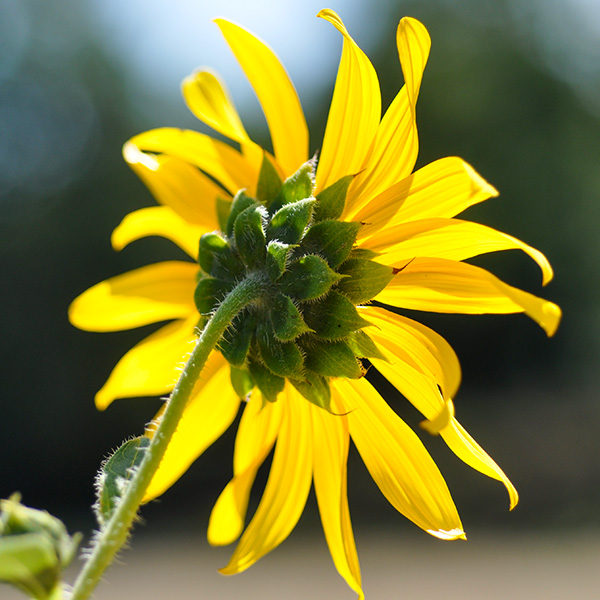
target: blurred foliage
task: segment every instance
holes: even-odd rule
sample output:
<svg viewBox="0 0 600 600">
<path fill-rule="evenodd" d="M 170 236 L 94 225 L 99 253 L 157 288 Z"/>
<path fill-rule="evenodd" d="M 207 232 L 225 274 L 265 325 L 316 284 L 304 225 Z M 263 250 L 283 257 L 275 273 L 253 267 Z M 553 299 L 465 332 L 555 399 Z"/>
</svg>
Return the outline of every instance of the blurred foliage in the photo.
<svg viewBox="0 0 600 600">
<path fill-rule="evenodd" d="M 418 316 L 452 342 L 463 364 L 465 380 L 456 403 L 459 418 L 508 473 L 523 495 L 519 516 L 501 516 L 503 526 L 515 521 L 586 522 L 599 492 L 596 433 L 599 412 L 592 383 L 599 351 L 598 218 L 600 122 L 566 83 L 557 79 L 518 34 L 511 2 L 383 2 L 374 4 L 369 54 L 379 74 L 386 106 L 403 81 L 395 47 L 395 26 L 405 13 L 423 20 L 432 35 L 433 45 L 418 104 L 421 149 L 418 166 L 447 155 L 462 156 L 501 191 L 501 197 L 471 209 L 465 216 L 513 234 L 545 252 L 556 270 L 556 280 L 545 290 L 531 260 L 514 252 L 477 260 L 509 282 L 558 302 L 565 312 L 563 324 L 552 341 L 524 316 Z M 81 332 L 67 324 L 66 309 L 73 298 L 96 281 L 154 261 L 182 256 L 163 239 L 138 242 L 117 255 L 109 246 L 110 233 L 128 211 L 150 204 L 153 199 L 120 158 L 120 147 L 127 138 L 144 129 L 165 125 L 191 126 L 166 113 L 162 122 L 147 122 L 126 99 L 123 67 L 110 61 L 81 5 L 75 2 L 28 3 L 5 1 L 0 10 L 0 263 L 5 291 L 2 295 L 2 369 L 3 393 L 0 450 L 2 461 L 1 497 L 15 490 L 63 519 L 92 505 L 94 473 L 103 457 L 126 437 L 139 433 L 161 403 L 157 400 L 121 400 L 100 415 L 93 406 L 93 395 L 123 352 L 145 335 L 139 331 L 106 335 Z M 230 474 L 232 435 L 224 437 L 163 501 L 208 507 Z M 425 441 L 446 473 L 459 504 L 474 519 L 482 509 L 489 520 L 488 503 L 503 509 L 505 500 L 499 486 L 461 468 L 434 439 Z M 318 90 L 320 111 L 308 115 L 314 148 L 323 134 L 333 81 L 329 90 Z M 370 503 L 375 494 L 356 492 L 351 478 L 352 506 Z M 413 425 L 420 419 L 393 396 L 400 414 Z M 211 49 L 195 50 L 199 64 L 210 63 Z M 140 89 L 136 102 L 152 103 L 152 95 Z M 201 485 L 206 491 L 202 501 L 189 491 Z M 352 475 L 369 490 L 365 472 Z M 261 129 L 260 120 L 248 124 L 251 132 Z M 360 44 L 367 34 L 352 30 Z M 264 129 L 258 142 L 268 143 Z"/>
</svg>

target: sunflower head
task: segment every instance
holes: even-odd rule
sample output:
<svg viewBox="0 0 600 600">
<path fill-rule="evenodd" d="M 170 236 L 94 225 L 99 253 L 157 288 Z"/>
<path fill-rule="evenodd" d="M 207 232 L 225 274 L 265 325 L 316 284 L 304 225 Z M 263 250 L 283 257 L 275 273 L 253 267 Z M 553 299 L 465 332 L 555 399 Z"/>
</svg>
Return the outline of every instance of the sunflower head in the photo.
<svg viewBox="0 0 600 600">
<path fill-rule="evenodd" d="M 374 252 L 357 248 L 355 244 L 361 223 L 349 221 L 340 221 L 352 175 L 342 178 L 315 196 L 315 159 L 307 162 L 283 182 L 265 153 L 259 176 L 256 198 L 240 190 L 222 216 L 222 231 L 206 233 L 200 239 L 198 256 L 201 272 L 195 294 L 196 305 L 203 318 L 207 317 L 240 280 L 249 276 L 261 278 L 265 292 L 239 314 L 220 342 L 219 349 L 232 367 L 232 384 L 243 398 L 256 386 L 267 401 L 275 401 L 288 379 L 306 399 L 329 410 L 330 400 L 329 377 L 359 378 L 365 373 L 360 358 L 382 356 L 363 328 L 370 324 L 358 314 L 355 305 L 371 300 L 388 284 L 394 274 L 394 268 L 373 262 Z"/>
</svg>

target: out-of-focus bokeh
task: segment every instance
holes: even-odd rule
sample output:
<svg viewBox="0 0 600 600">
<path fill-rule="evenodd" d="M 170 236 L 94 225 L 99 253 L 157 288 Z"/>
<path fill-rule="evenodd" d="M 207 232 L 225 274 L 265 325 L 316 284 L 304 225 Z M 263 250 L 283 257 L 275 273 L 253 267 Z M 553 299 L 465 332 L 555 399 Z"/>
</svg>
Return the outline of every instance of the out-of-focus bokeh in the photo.
<svg viewBox="0 0 600 600">
<path fill-rule="evenodd" d="M 117 253 L 110 248 L 110 233 L 128 211 L 153 204 L 151 195 L 122 161 L 119 148 L 130 136 L 152 127 L 169 126 L 207 130 L 185 109 L 178 83 L 197 66 L 211 65 L 224 75 L 248 130 L 263 146 L 270 143 L 259 105 L 211 18 L 222 15 L 243 24 L 267 41 L 281 57 L 297 87 L 311 131 L 311 150 L 319 149 L 341 49 L 341 36 L 327 23 L 313 17 L 323 5 L 315 2 L 223 0 L 217 3 L 187 0 L 164 2 L 101 0 L 4 0 L 0 5 L 0 304 L 2 407 L 0 422 L 0 497 L 20 490 L 25 503 L 51 511 L 74 529 L 92 530 L 93 478 L 102 459 L 128 436 L 139 434 L 161 404 L 158 399 L 118 400 L 103 414 L 95 410 L 92 398 L 120 356 L 152 328 L 113 334 L 82 333 L 69 325 L 66 315 L 70 300 L 101 279 L 159 260 L 183 257 L 167 240 L 144 239 Z M 418 318 L 443 334 L 459 353 L 465 378 L 455 402 L 458 418 L 504 469 L 521 493 L 521 504 L 510 514 L 502 485 L 467 469 L 435 438 L 422 437 L 446 476 L 472 541 L 502 532 L 503 540 L 550 535 L 576 540 L 600 529 L 600 405 L 596 382 L 600 353 L 600 4 L 592 0 L 338 0 L 330 3 L 376 66 L 386 107 L 403 82 L 394 39 L 397 23 L 404 14 L 421 19 L 434 40 L 417 108 L 421 150 L 417 167 L 447 155 L 460 155 L 501 191 L 500 197 L 470 209 L 464 216 L 510 233 L 545 252 L 555 269 L 556 279 L 544 290 L 536 265 L 516 251 L 477 260 L 508 282 L 559 303 L 565 315 L 557 336 L 548 340 L 542 330 L 522 315 L 476 316 L 418 314 Z M 230 476 L 234 430 L 228 433 L 159 501 L 143 509 L 149 530 L 184 529 L 203 544 L 209 509 Z M 426 556 L 442 557 L 418 540 L 423 534 L 389 508 L 355 455 L 351 457 L 349 484 L 351 510 L 358 533 L 386 529 L 386 550 L 415 547 Z M 314 500 L 300 523 L 301 535 L 320 537 Z M 390 403 L 414 427 L 420 418 L 399 395 L 389 394 Z M 390 576 L 402 590 L 402 560 Z M 575 546 L 597 554 L 599 545 Z"/>
</svg>

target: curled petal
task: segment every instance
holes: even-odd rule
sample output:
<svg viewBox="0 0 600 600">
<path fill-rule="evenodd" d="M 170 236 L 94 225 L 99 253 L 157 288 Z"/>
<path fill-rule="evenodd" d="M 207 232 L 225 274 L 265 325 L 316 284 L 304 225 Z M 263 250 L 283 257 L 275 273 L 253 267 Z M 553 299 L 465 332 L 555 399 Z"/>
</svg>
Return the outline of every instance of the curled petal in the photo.
<svg viewBox="0 0 600 600">
<path fill-rule="evenodd" d="M 286 177 L 294 173 L 304 163 L 308 160 L 308 130 L 303 112 L 297 94 L 291 81 L 279 59 L 267 44 L 243 28 L 229 21 L 217 18 L 215 21 L 249 80 L 260 102 L 270 130 L 275 157 L 282 168 Z"/>
<path fill-rule="evenodd" d="M 214 71 L 205 68 L 196 71 L 184 79 L 182 86 L 183 96 L 192 113 L 203 122 L 225 136 L 240 143 L 243 152 L 258 170 L 263 156 L 263 150 L 249 138 L 227 89 L 224 83 Z"/>
<path fill-rule="evenodd" d="M 219 570 L 226 575 L 240 572 L 248 568 L 263 556 L 278 546 L 289 534 L 295 526 L 304 508 L 311 485 L 313 458 L 312 445 L 308 442 L 311 438 L 309 404 L 291 385 L 287 385 L 285 390 L 276 401 L 284 403 L 282 425 L 279 433 L 269 476 L 264 493 L 256 512 L 241 538 L 227 566 Z"/>
<path fill-rule="evenodd" d="M 413 170 L 418 154 L 418 136 L 416 122 L 416 104 L 423 74 L 429 54 L 431 40 L 426 29 L 419 21 L 407 17 L 401 20 L 397 32 L 397 40 L 399 55 L 405 80 L 405 84 L 387 110 L 378 127 L 372 150 L 361 173 L 357 175 L 348 193 L 346 212 L 349 217 L 357 212 L 375 196 L 409 175 Z"/>
<path fill-rule="evenodd" d="M 72 324 L 82 329 L 90 331 L 116 331 L 129 329 L 164 320 L 184 318 L 195 312 L 193 297 L 198 269 L 197 265 L 180 261 L 167 261 L 146 266 L 109 279 L 95 285 L 76 298 L 69 308 L 69 318 Z"/>
<path fill-rule="evenodd" d="M 373 235 L 380 229 L 416 220 L 437 217 L 451 218 L 471 206 L 498 194 L 497 190 L 489 184 L 469 165 L 458 157 L 447 157 L 430 163 L 375 197 L 351 218 L 364 224 L 358 236 L 359 241 Z"/>
<path fill-rule="evenodd" d="M 189 223 L 167 206 L 160 206 L 141 209 L 128 214 L 113 232 L 111 240 L 114 250 L 120 250 L 133 241 L 148 236 L 160 236 L 171 240 L 187 253 L 193 259 L 197 259 L 198 249 L 198 242 L 201 235 L 207 231 L 202 227 Z"/>
<path fill-rule="evenodd" d="M 441 539 L 465 538 L 460 519 L 446 484 L 433 460 L 416 435 L 391 409 L 372 386 L 364 379 L 350 381 L 336 378 L 332 387 L 336 394 L 336 399 L 346 408 L 350 434 L 369 472 L 384 495 L 395 508 L 420 527 L 432 535 Z"/>
<path fill-rule="evenodd" d="M 159 396 L 171 390 L 179 376 L 179 367 L 184 363 L 187 356 L 192 350 L 195 341 L 194 328 L 197 318 L 194 314 L 192 318 L 168 324 L 146 338 L 132 348 L 120 359 L 102 388 L 97 393 L 95 399 L 98 410 L 104 410 L 117 398 L 148 396 Z"/>
<path fill-rule="evenodd" d="M 454 417 L 452 417 L 448 426 L 439 431 L 441 436 L 452 451 L 462 460 L 474 469 L 489 477 L 502 482 L 508 491 L 511 511 L 517 505 L 519 497 L 516 489 L 509 479 L 502 470 L 495 462 L 477 443 Z"/>
<path fill-rule="evenodd" d="M 147 502 L 163 493 L 188 470 L 189 466 L 229 427 L 237 414 L 240 402 L 229 381 L 229 368 L 224 358 L 217 352 L 213 352 L 209 358 L 200 377 L 196 383 L 190 399 L 158 469 L 153 478 L 142 502 Z M 153 437 L 162 409 L 146 433 L 149 437 Z"/>
<path fill-rule="evenodd" d="M 178 158 L 197 167 L 219 182 L 231 194 L 235 194 L 239 189 L 247 188 L 249 195 L 254 195 L 258 172 L 254 165 L 250 163 L 246 157 L 233 147 L 209 136 L 195 131 L 170 128 L 161 128 L 144 132 L 130 139 L 130 143 L 143 151 L 161 153 Z"/>
<path fill-rule="evenodd" d="M 400 263 L 418 256 L 447 259 L 460 261 L 486 253 L 514 249 L 519 249 L 526 253 L 540 266 L 543 276 L 543 285 L 547 284 L 553 277 L 552 267 L 544 255 L 538 250 L 511 236 L 481 224 L 454 219 L 430 218 L 384 228 L 360 245 L 382 254 L 377 261 L 389 265 Z"/>
<path fill-rule="evenodd" d="M 329 8 L 319 12 L 318 16 L 330 22 L 344 37 L 343 49 L 326 127 L 317 173 L 317 189 L 322 190 L 343 177 L 360 171 L 369 152 L 378 127 L 381 114 L 381 101 L 379 85 L 376 73 L 370 61 L 350 36 L 338 15 Z"/>
<path fill-rule="evenodd" d="M 347 494 L 347 461 L 349 442 L 348 426 L 345 418 L 331 414 L 314 405 L 310 405 L 314 459 L 313 473 L 315 490 L 323 527 L 328 546 L 335 565 L 338 571 L 348 584 L 359 596 L 359 600 L 364 600 L 361 584 L 360 570 L 350 518 Z"/>
<path fill-rule="evenodd" d="M 264 406 L 261 394 L 255 390 L 245 407 L 236 438 L 234 458 L 234 476 L 220 495 L 211 513 L 208 529 L 208 540 L 211 545 L 226 545 L 236 540 L 242 534 L 251 489 L 258 470 L 273 447 L 281 423 L 282 413 L 280 402 L 268 403 Z"/>
<path fill-rule="evenodd" d="M 508 285 L 484 269 L 465 263 L 437 258 L 416 258 L 407 264 L 374 300 L 404 308 L 445 313 L 483 314 L 490 313 L 502 314 L 524 312 L 541 326 L 550 337 L 555 333 L 561 318 L 560 308 L 555 304 Z"/>
<path fill-rule="evenodd" d="M 435 384 L 439 384 L 446 396 L 453 397 L 458 390 L 461 379 L 461 370 L 459 361 L 454 351 L 445 339 L 434 331 L 418 322 L 378 307 L 358 307 L 358 314 L 375 326 L 368 329 L 368 334 L 385 353 L 388 360 L 389 369 L 393 370 L 396 363 L 407 364 L 432 380 Z M 433 415 L 422 407 L 417 406 L 429 418 Z M 433 414 L 439 411 L 437 401 L 432 408 Z M 436 396 L 440 396 L 436 389 Z"/>
<path fill-rule="evenodd" d="M 230 199 L 230 195 L 195 167 L 181 159 L 165 155 L 154 155 L 141 152 L 135 144 L 128 142 L 123 146 L 123 156 L 129 165 L 151 191 L 159 203 L 169 207 L 183 219 L 189 223 L 204 228 L 207 232 L 217 229 L 219 225 L 216 210 L 216 203 L 218 198 Z"/>
</svg>

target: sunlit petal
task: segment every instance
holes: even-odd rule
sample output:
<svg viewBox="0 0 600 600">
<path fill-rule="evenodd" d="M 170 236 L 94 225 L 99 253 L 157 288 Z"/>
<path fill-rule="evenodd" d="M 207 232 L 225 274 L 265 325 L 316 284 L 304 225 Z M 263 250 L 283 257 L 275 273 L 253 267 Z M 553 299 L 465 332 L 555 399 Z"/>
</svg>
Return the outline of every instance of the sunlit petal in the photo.
<svg viewBox="0 0 600 600">
<path fill-rule="evenodd" d="M 87 331 L 115 331 L 133 328 L 151 323 L 170 319 L 185 318 L 195 311 L 193 297 L 198 269 L 196 264 L 179 261 L 166 261 L 137 269 L 101 282 L 90 288 L 75 299 L 69 308 L 69 320 L 76 326 Z"/>
<path fill-rule="evenodd" d="M 190 223 L 183 219 L 167 206 L 159 206 L 140 209 L 128 214 L 113 232 L 111 240 L 114 249 L 120 250 L 133 241 L 148 236 L 160 236 L 171 240 L 186 252 L 191 258 L 196 259 L 198 252 L 198 242 L 202 234 L 206 232 L 204 228 Z"/>
<path fill-rule="evenodd" d="M 375 196 L 409 175 L 412 171 L 418 155 L 418 136 L 416 122 L 416 103 L 424 70 L 428 59 L 431 42 L 428 32 L 419 21 L 407 17 L 401 20 L 397 32 L 397 40 L 399 55 L 405 80 L 405 84 L 387 110 L 379 125 L 372 150 L 365 164 L 364 169 L 355 179 L 349 191 L 346 209 L 346 214 L 350 216 L 356 213 Z"/>
<path fill-rule="evenodd" d="M 147 490 L 143 501 L 146 502 L 160 495 L 184 474 L 192 463 L 230 426 L 237 414 L 240 401 L 229 382 L 229 366 L 219 353 L 214 352 L 209 359 L 195 386 L 190 399 L 158 469 Z M 156 428 L 156 422 L 147 429 L 147 435 L 152 436 Z M 161 412 L 156 416 L 160 419 Z"/>
<path fill-rule="evenodd" d="M 245 570 L 266 554 L 278 546 L 289 534 L 295 526 L 304 508 L 311 485 L 313 458 L 312 445 L 306 441 L 311 438 L 309 407 L 307 401 L 297 393 L 289 383 L 276 402 L 285 403 L 283 418 L 266 487 L 256 512 L 241 538 L 227 566 L 219 571 L 224 574 L 233 574 Z"/>
<path fill-rule="evenodd" d="M 225 85 L 217 73 L 207 68 L 203 68 L 196 71 L 184 79 L 182 86 L 183 95 L 189 108 L 194 115 L 206 124 L 225 136 L 240 143 L 243 152 L 258 171 L 263 155 L 263 150 L 249 138 L 233 102 Z"/>
<path fill-rule="evenodd" d="M 454 351 L 445 339 L 434 331 L 418 322 L 379 307 L 370 306 L 357 308 L 361 316 L 375 326 L 368 328 L 368 334 L 384 352 L 389 362 L 390 368 L 397 363 L 405 363 L 431 378 L 440 385 L 445 395 L 454 398 L 460 384 L 461 378 L 460 364 Z M 434 408 L 434 413 L 440 409 L 437 403 Z M 430 418 L 431 414 L 425 415 Z"/>
<path fill-rule="evenodd" d="M 514 249 L 520 249 L 531 257 L 541 267 L 544 285 L 553 278 L 553 270 L 545 256 L 540 252 L 516 238 L 481 224 L 455 219 L 430 218 L 384 228 L 369 239 L 364 241 L 360 246 L 382 253 L 377 262 L 389 265 L 394 265 L 418 256 L 447 259 L 460 261 L 486 253 Z"/>
<path fill-rule="evenodd" d="M 442 539 L 465 538 L 462 525 L 446 484 L 436 465 L 416 435 L 391 409 L 365 378 L 351 381 L 342 379 L 335 379 L 332 387 L 337 393 L 337 399 L 346 408 L 350 434 L 368 470 L 381 491 L 396 509 L 427 532 Z"/>
<path fill-rule="evenodd" d="M 497 313 L 502 314 L 524 312 L 541 326 L 549 336 L 554 334 L 560 321 L 561 311 L 557 305 L 506 284 L 484 269 L 465 263 L 443 259 L 417 258 L 407 264 L 374 300 L 403 308 L 444 313 L 457 313 L 474 314 Z"/>
<path fill-rule="evenodd" d="M 273 447 L 281 424 L 282 412 L 282 402 L 268 403 L 263 407 L 263 398 L 256 389 L 245 407 L 236 438 L 234 458 L 234 476 L 220 495 L 211 513 L 208 529 L 208 540 L 211 545 L 228 545 L 239 537 L 243 530 L 250 492 L 258 470 Z"/>
<path fill-rule="evenodd" d="M 218 219 L 216 211 L 216 202 L 218 198 L 230 199 L 231 195 L 189 163 L 181 159 L 165 155 L 153 155 L 142 152 L 132 142 L 127 142 L 123 148 L 123 155 L 126 161 L 150 190 L 160 204 L 168 206 L 182 218 L 191 224 L 201 227 L 208 231 L 218 228 Z"/>
<path fill-rule="evenodd" d="M 330 22 L 344 37 L 343 49 L 331 104 L 317 171 L 317 186 L 320 191 L 332 184 L 342 177 L 351 174 L 356 174 L 363 168 L 363 164 L 369 152 L 378 127 L 381 114 L 381 101 L 379 85 L 376 73 L 370 61 L 350 36 L 338 15 L 329 8 L 319 12 L 318 16 Z"/>
<path fill-rule="evenodd" d="M 250 163 L 246 157 L 233 147 L 221 141 L 214 139 L 209 136 L 195 131 L 170 128 L 161 128 L 144 132 L 134 137 L 129 141 L 143 151 L 162 153 L 181 159 L 197 167 L 215 179 L 227 189 L 231 194 L 235 194 L 239 189 L 246 188 L 251 196 L 255 193 L 255 187 L 258 174 L 254 165 Z"/>
<path fill-rule="evenodd" d="M 314 486 L 326 540 L 335 565 L 339 573 L 359 596 L 360 600 L 364 598 L 362 591 L 360 571 L 348 506 L 347 489 L 347 461 L 349 442 L 348 424 L 344 417 L 333 415 L 311 404 L 310 409 L 312 424 L 312 439 L 314 455 Z"/>
<path fill-rule="evenodd" d="M 116 398 L 146 396 L 160 396 L 172 389 L 179 376 L 179 369 L 193 348 L 194 337 L 194 326 L 198 318 L 193 313 L 191 318 L 170 323 L 144 339 L 127 352 L 118 362 L 104 385 L 98 392 L 95 399 L 97 408 L 104 411 Z"/>
<path fill-rule="evenodd" d="M 499 193 L 477 174 L 475 170 L 461 159 L 454 157 L 447 157 L 429 164 L 383 192 L 373 199 L 352 218 L 365 224 L 359 233 L 359 240 L 369 237 L 383 227 L 390 227 L 410 221 L 435 217 L 451 218 L 470 206 L 483 201 Z"/>
<path fill-rule="evenodd" d="M 451 450 L 462 460 L 471 467 L 489 477 L 502 482 L 505 486 L 509 494 L 510 504 L 511 511 L 517 505 L 519 497 L 517 491 L 514 486 L 502 470 L 493 460 L 477 443 L 454 417 L 452 418 L 450 424 L 442 430 L 440 434 Z"/>
<path fill-rule="evenodd" d="M 271 135 L 275 157 L 283 169 L 285 176 L 292 175 L 308 158 L 308 130 L 302 109 L 295 89 L 279 59 L 267 44 L 243 28 L 229 21 L 216 18 L 216 22 L 254 89 L 265 115 Z"/>
</svg>

